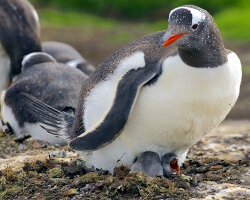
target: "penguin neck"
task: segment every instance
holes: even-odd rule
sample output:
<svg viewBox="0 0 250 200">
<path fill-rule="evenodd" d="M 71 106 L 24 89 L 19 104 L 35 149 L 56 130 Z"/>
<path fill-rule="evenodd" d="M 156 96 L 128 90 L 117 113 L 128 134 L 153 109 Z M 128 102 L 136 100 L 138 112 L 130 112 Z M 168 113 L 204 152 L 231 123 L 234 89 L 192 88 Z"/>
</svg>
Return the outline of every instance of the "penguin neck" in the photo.
<svg viewBox="0 0 250 200">
<path fill-rule="evenodd" d="M 179 47 L 178 50 L 180 57 L 184 63 L 190 66 L 197 68 L 214 68 L 223 65 L 226 61 L 227 63 L 227 54 L 223 44 L 221 41 L 214 41 L 210 43 L 208 42 L 200 47 L 201 48 L 195 47 L 189 47 L 187 48 L 183 47 Z"/>
<path fill-rule="evenodd" d="M 183 62 L 190 66 L 198 68 L 214 68 L 223 65 L 226 61 L 227 63 L 227 55 L 226 50 L 224 46 L 222 37 L 217 26 L 213 26 L 214 28 L 209 27 L 205 27 L 206 33 L 204 33 L 204 38 L 207 34 L 207 39 L 201 40 L 201 38 L 194 38 L 195 42 L 188 46 L 182 46 L 178 47 L 178 51 L 181 58 Z"/>
</svg>

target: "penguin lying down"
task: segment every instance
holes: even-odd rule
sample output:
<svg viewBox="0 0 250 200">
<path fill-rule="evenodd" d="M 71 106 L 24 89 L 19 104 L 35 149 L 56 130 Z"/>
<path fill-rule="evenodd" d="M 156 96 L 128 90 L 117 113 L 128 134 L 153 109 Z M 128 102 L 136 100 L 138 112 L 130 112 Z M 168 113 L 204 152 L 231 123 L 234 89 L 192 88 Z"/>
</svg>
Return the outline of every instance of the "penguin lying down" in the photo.
<svg viewBox="0 0 250 200">
<path fill-rule="evenodd" d="M 27 133 L 31 135 L 34 138 L 54 143 L 63 144 L 67 143 L 64 139 L 56 137 L 48 133 L 36 123 L 37 121 L 26 111 L 25 106 L 19 94 L 25 93 L 29 94 L 39 99 L 49 105 L 63 112 L 67 113 L 71 116 L 74 115 L 77 104 L 77 101 L 82 83 L 89 77 L 77 69 L 61 63 L 57 63 L 53 57 L 45 53 L 32 53 L 25 57 L 22 63 L 22 72 L 8 89 L 5 94 L 2 92 L 1 99 L 1 117 L 4 124 L 8 124 L 14 133 L 16 138 L 25 137 Z"/>
<path fill-rule="evenodd" d="M 75 117 L 47 105 L 28 94 L 22 94 L 23 101 L 30 113 L 48 133 L 63 138 L 69 142 L 70 147 L 81 152 L 87 164 L 94 167 L 112 171 L 116 166 L 123 165 L 130 167 L 134 170 L 143 170 L 149 174 L 161 174 L 171 170 L 178 172 L 178 168 L 184 161 L 189 148 L 222 122 L 233 106 L 238 98 L 242 74 L 240 61 L 235 53 L 225 49 L 220 32 L 212 17 L 207 11 L 195 6 L 187 5 L 175 9 L 170 12 L 168 30 L 149 35 L 130 43 L 113 54 L 92 74 L 82 87 Z M 169 153 L 173 153 L 177 159 L 170 159 Z M 150 151 L 154 153 L 144 153 Z"/>
</svg>

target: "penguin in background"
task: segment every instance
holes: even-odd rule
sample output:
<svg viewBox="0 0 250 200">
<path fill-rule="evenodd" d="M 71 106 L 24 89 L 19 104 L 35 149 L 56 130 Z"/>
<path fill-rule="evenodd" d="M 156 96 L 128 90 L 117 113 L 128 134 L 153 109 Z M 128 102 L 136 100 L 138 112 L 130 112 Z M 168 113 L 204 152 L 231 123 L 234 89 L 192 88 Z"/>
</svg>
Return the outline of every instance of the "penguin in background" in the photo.
<svg viewBox="0 0 250 200">
<path fill-rule="evenodd" d="M 39 52 L 42 50 L 40 42 L 40 27 L 37 13 L 30 3 L 24 0 L 0 0 L 0 64 L 0 72 L 1 76 L 0 81 L 0 91 L 7 88 L 11 83 L 14 77 L 21 73 L 21 63 L 24 56 L 30 53 L 35 52 Z"/>
<path fill-rule="evenodd" d="M 55 61 L 66 64 L 71 67 L 77 68 L 82 71 L 82 72 L 88 76 L 89 76 L 97 69 L 87 61 L 82 56 L 75 48 L 68 44 L 60 42 L 52 41 L 47 41 L 42 43 L 42 47 L 43 51 L 49 54 L 57 60 Z"/>
<path fill-rule="evenodd" d="M 117 166 L 122 165 L 132 167 L 137 157 L 149 158 L 142 153 L 149 151 L 157 153 L 161 161 L 167 153 L 173 153 L 178 158 L 178 162 L 169 159 L 173 156 L 166 156 L 165 160 L 171 164 L 178 172 L 178 167 L 184 162 L 188 149 L 223 121 L 235 103 L 239 95 L 242 73 L 240 60 L 235 53 L 225 48 L 218 28 L 212 16 L 204 9 L 190 5 L 185 5 L 170 11 L 168 30 L 149 35 L 130 43 L 110 56 L 84 84 L 81 90 L 75 117 L 70 116 L 47 105 L 28 94 L 23 94 L 22 98 L 29 111 L 40 123 L 47 132 L 65 139 L 69 142 L 70 147 L 80 152 L 88 165 L 111 171 Z M 168 165 L 164 171 L 169 171 Z M 157 171 L 162 174 L 162 169 Z M 151 154 L 156 159 L 155 154 Z"/>
<path fill-rule="evenodd" d="M 40 27 L 39 18 L 37 13 L 33 6 L 26 0 L 0 0 L 0 71 L 1 78 L 0 81 L 0 91 L 7 88 L 11 83 L 16 76 L 21 73 L 21 70 L 23 57 L 30 53 L 43 51 L 48 53 L 55 57 L 58 62 L 69 63 L 69 66 L 75 67 L 77 68 L 87 75 L 89 75 L 96 69 L 86 61 L 74 48 L 69 45 L 63 43 L 55 42 L 43 42 L 41 47 L 40 36 Z"/>
<path fill-rule="evenodd" d="M 74 116 L 78 100 L 77 101 L 82 83 L 89 77 L 80 72 L 78 69 L 70 67 L 62 63 L 58 63 L 53 57 L 46 53 L 41 52 L 33 53 L 26 55 L 22 63 L 22 72 L 4 94 L 2 92 L 1 111 L 2 124 L 7 124 L 14 134 L 17 141 L 28 136 L 37 139 L 57 144 L 66 144 L 66 140 L 59 138 L 47 133 L 46 131 L 37 124 L 37 120 L 32 117 L 25 109 L 25 105 L 20 97 L 21 93 L 27 93 L 37 98 L 47 104 L 62 112 L 68 113 L 70 116 Z"/>
<path fill-rule="evenodd" d="M 12 81 L 16 79 L 21 83 L 20 79 L 27 79 L 26 75 L 19 75 L 27 66 L 27 62 L 24 67 L 22 64 L 23 57 L 31 53 L 44 51 L 56 56 L 56 60 L 65 64 L 70 63 L 66 66 L 79 69 L 84 74 L 82 76 L 84 80 L 96 69 L 91 65 L 71 46 L 63 43 L 55 42 L 44 42 L 41 48 L 40 39 L 40 27 L 38 14 L 32 5 L 26 0 L 9 1 L 11 0 L 4 1 L 0 0 L 0 26 L 1 30 L 0 35 L 0 71 L 1 77 L 0 81 L 1 105 L 0 112 L 4 105 L 5 91 L 10 84 L 11 86 Z M 7 133 L 11 131 L 11 127 L 8 126 L 0 120 L 0 129 Z M 36 54 L 35 64 L 42 63 L 44 57 L 36 55 L 42 55 L 44 54 L 39 53 Z M 31 73 L 34 72 L 33 76 L 37 77 L 37 70 L 29 70 L 29 78 L 32 79 Z M 78 88 L 72 88 L 72 90 L 77 90 Z M 17 131 L 17 127 L 15 130 L 16 133 L 21 131 Z M 76 103 L 72 103 L 73 108 Z M 67 99 L 67 94 L 65 94 L 65 98 Z M 18 133 L 19 136 L 24 134 Z M 50 60 L 54 60 L 52 56 Z M 29 60 L 34 61 L 34 58 Z M 73 73 L 76 71 L 72 69 Z M 23 87 L 26 85 L 22 83 Z M 56 96 L 56 93 L 52 95 Z M 34 63 L 28 65 L 33 65 Z M 48 69 L 46 69 L 48 74 Z M 26 61 L 30 59 L 26 59 Z"/>
</svg>

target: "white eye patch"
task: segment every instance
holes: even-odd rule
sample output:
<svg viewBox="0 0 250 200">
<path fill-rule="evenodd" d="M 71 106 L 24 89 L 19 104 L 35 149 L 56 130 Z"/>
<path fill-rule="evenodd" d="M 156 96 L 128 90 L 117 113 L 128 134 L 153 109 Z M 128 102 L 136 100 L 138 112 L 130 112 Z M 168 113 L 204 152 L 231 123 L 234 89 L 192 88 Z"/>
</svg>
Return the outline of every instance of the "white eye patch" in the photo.
<svg viewBox="0 0 250 200">
<path fill-rule="evenodd" d="M 197 24 L 200 22 L 204 21 L 205 19 L 205 14 L 196 9 L 188 7 L 179 7 L 174 9 L 170 12 L 169 17 L 170 18 L 173 13 L 174 12 L 179 9 L 186 9 L 190 11 L 192 15 L 192 25 Z"/>
</svg>

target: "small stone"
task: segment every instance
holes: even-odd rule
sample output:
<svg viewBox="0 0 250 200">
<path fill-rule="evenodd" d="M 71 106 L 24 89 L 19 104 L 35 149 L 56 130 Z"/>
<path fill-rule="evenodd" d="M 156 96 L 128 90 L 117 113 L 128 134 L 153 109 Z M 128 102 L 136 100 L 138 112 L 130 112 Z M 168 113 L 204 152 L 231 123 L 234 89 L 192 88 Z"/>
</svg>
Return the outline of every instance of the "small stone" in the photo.
<svg viewBox="0 0 250 200">
<path fill-rule="evenodd" d="M 50 157 L 54 157 L 53 158 L 55 157 L 60 158 L 65 158 L 66 156 L 66 151 L 62 150 L 63 151 L 55 151 L 50 153 Z"/>
<path fill-rule="evenodd" d="M 210 180 L 211 181 L 218 181 L 223 179 L 223 175 L 219 174 L 219 175 L 209 172 L 208 171 L 205 175 L 206 179 Z"/>
<path fill-rule="evenodd" d="M 32 140 L 30 143 L 34 149 L 40 149 L 42 147 L 41 143 L 37 140 Z"/>
<path fill-rule="evenodd" d="M 247 185 L 250 185 L 250 177 L 248 176 L 246 176 L 245 175 L 244 180 Z"/>
<path fill-rule="evenodd" d="M 194 169 L 199 173 L 205 173 L 209 171 L 209 167 L 207 166 L 204 166 L 200 167 Z"/>
<path fill-rule="evenodd" d="M 47 148 L 49 146 L 46 144 L 42 144 L 41 148 Z"/>
<path fill-rule="evenodd" d="M 84 193 L 88 191 L 93 191 L 95 188 L 95 184 L 91 183 L 90 184 L 86 184 L 85 187 L 81 188 L 80 190 L 81 194 L 83 191 Z"/>
<path fill-rule="evenodd" d="M 181 177 L 185 182 L 191 182 L 192 181 L 192 177 L 182 174 Z"/>
<path fill-rule="evenodd" d="M 224 167 L 221 165 L 214 165 L 216 166 L 212 166 L 208 169 L 211 171 L 216 171 L 222 169 Z"/>
<path fill-rule="evenodd" d="M 73 189 L 69 189 L 68 191 L 65 191 L 67 192 L 63 195 L 68 197 L 70 196 L 73 196 L 77 194 L 78 194 L 77 190 L 72 188 Z"/>
</svg>

